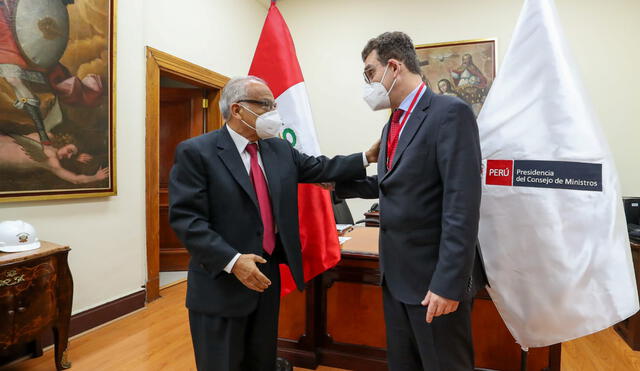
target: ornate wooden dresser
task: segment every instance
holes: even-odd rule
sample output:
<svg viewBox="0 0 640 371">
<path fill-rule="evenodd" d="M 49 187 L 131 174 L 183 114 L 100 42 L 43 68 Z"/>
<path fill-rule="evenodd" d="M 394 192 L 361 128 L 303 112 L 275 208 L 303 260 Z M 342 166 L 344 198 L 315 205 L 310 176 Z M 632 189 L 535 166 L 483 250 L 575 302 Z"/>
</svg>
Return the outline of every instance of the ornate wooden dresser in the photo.
<svg viewBox="0 0 640 371">
<path fill-rule="evenodd" d="M 67 260 L 69 247 L 43 241 L 40 249 L 17 253 L 0 253 L 0 352 L 6 350 L 11 346 L 39 340 L 41 333 L 53 329 L 55 351 L 55 362 L 57 370 L 69 368 L 70 364 L 66 358 L 73 291 L 73 283 Z M 35 354 L 40 353 L 36 347 Z"/>
</svg>

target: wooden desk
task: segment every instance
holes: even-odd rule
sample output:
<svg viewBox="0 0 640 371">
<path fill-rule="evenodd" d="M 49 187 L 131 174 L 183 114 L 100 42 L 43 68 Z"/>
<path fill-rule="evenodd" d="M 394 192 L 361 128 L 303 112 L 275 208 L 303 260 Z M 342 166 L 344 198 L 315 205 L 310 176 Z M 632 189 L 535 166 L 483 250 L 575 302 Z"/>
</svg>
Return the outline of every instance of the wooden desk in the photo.
<svg viewBox="0 0 640 371">
<path fill-rule="evenodd" d="M 0 352 L 5 351 L 12 346 L 38 340 L 40 335 L 46 330 L 52 328 L 54 333 L 55 363 L 57 370 L 69 368 L 70 364 L 66 357 L 73 290 L 73 283 L 67 261 L 69 247 L 43 241 L 39 249 L 17 253 L 0 253 Z M 34 351 L 37 356 L 42 354 L 39 348 Z"/>
<path fill-rule="evenodd" d="M 380 281 L 377 228 L 356 228 L 345 236 L 353 238 L 342 245 L 342 260 L 337 266 L 311 281 L 303 293 L 295 292 L 283 298 L 281 304 L 279 331 L 279 355 L 288 359 L 298 366 L 312 368 L 323 365 L 359 371 L 364 370 L 370 371 L 387 370 L 385 329 Z M 520 370 L 520 349 L 509 333 L 487 293 L 483 290 L 476 297 L 472 313 L 474 346 L 476 359 L 476 366 L 504 371 Z M 538 371 L 546 369 L 560 371 L 560 344 L 551 347 L 531 349 L 528 360 L 528 371 Z"/>
<path fill-rule="evenodd" d="M 640 313 L 637 313 L 629 318 L 615 325 L 614 328 L 618 333 L 634 351 L 640 350 Z M 636 278 L 637 289 L 640 293 L 640 244 L 631 242 L 631 250 Z"/>
</svg>

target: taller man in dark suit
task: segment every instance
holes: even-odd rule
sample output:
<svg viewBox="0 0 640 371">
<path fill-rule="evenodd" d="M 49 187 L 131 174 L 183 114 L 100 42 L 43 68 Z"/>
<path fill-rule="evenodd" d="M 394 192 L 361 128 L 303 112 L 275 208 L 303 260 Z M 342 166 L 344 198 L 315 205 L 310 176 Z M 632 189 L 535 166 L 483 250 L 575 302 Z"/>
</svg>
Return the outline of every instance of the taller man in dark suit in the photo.
<svg viewBox="0 0 640 371">
<path fill-rule="evenodd" d="M 425 370 L 450 371 L 474 369 L 470 319 L 471 301 L 474 294 L 486 282 L 477 243 L 481 186 L 481 157 L 477 124 L 472 111 L 467 104 L 455 97 L 436 95 L 424 84 L 413 43 L 405 33 L 391 31 L 368 41 L 362 53 L 366 83 L 364 99 L 375 110 L 392 108 L 392 115 L 382 134 L 377 176 L 355 181 L 338 183 L 336 189 L 339 197 L 380 198 L 380 257 L 388 348 L 389 369 L 393 371 Z"/>
<path fill-rule="evenodd" d="M 304 285 L 298 222 L 297 187 L 298 182 L 314 183 L 364 178 L 366 164 L 377 161 L 377 149 L 375 145 L 368 152 L 332 158 L 307 156 L 295 150 L 284 140 L 275 138 L 282 126 L 272 93 L 263 80 L 251 76 L 230 80 L 222 91 L 220 106 L 226 125 L 219 130 L 182 142 L 176 150 L 175 163 L 171 171 L 169 188 L 171 225 L 191 255 L 189 266 L 187 296 L 186 300 L 197 367 L 202 371 L 271 371 L 275 370 L 280 286 L 279 263 L 288 264 L 298 288 L 303 289 Z"/>
</svg>

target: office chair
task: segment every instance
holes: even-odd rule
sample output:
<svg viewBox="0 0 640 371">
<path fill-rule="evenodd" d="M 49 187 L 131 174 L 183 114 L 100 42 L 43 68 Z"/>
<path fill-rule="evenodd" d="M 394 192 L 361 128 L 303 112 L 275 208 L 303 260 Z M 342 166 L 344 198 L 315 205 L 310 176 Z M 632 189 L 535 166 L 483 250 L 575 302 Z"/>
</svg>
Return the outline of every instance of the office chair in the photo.
<svg viewBox="0 0 640 371">
<path fill-rule="evenodd" d="M 377 224 L 380 222 L 376 219 L 368 218 L 359 220 L 355 222 L 348 206 L 345 200 L 340 198 L 336 196 L 334 191 L 331 192 L 332 205 L 336 224 L 349 224 L 353 225 L 367 223 L 373 223 Z"/>
<path fill-rule="evenodd" d="M 353 225 L 354 221 L 352 215 L 348 206 L 345 200 L 341 199 L 336 196 L 334 191 L 331 192 L 332 205 L 336 224 L 349 224 Z"/>
</svg>

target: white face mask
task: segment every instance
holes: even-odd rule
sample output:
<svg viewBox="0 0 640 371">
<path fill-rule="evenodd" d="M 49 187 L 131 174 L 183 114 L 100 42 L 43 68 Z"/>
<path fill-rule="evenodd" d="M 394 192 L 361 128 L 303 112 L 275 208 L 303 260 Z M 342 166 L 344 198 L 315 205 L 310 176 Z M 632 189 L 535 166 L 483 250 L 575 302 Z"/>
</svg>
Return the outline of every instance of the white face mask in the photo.
<svg viewBox="0 0 640 371">
<path fill-rule="evenodd" d="M 277 137 L 280 133 L 284 125 L 283 121 L 280 116 L 277 110 L 266 112 L 260 115 L 257 114 L 248 108 L 242 105 L 239 105 L 253 114 L 257 117 L 256 124 L 255 128 L 250 125 L 241 119 L 242 122 L 247 126 L 255 130 L 258 136 L 262 139 L 267 139 Z"/>
<path fill-rule="evenodd" d="M 396 80 L 395 78 L 388 92 L 382 83 L 386 75 L 388 68 L 388 64 L 383 74 L 382 78 L 380 82 L 376 82 L 366 83 L 363 87 L 363 98 L 370 107 L 374 111 L 390 108 L 391 104 L 389 95 L 395 84 Z"/>
</svg>

